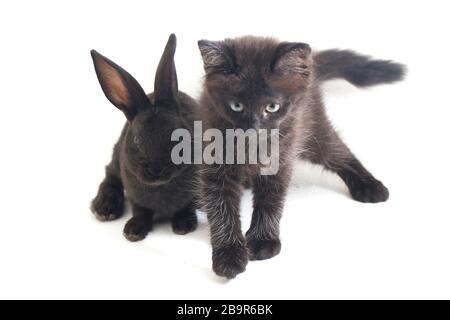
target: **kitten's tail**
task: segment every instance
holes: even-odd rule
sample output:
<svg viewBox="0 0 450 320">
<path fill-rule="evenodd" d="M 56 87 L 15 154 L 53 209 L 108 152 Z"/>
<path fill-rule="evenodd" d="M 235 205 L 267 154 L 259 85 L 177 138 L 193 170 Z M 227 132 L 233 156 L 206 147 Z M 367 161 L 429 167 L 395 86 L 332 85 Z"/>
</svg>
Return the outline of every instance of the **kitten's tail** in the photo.
<svg viewBox="0 0 450 320">
<path fill-rule="evenodd" d="M 405 65 L 393 62 L 389 60 L 380 60 L 372 59 L 370 56 L 362 55 L 350 50 L 345 50 L 331 49 L 317 52 L 314 56 L 316 77 L 318 81 L 323 81 L 335 79 L 344 79 L 357 87 L 367 87 L 382 84 L 392 83 L 403 80 L 406 74 L 407 70 Z"/>
</svg>

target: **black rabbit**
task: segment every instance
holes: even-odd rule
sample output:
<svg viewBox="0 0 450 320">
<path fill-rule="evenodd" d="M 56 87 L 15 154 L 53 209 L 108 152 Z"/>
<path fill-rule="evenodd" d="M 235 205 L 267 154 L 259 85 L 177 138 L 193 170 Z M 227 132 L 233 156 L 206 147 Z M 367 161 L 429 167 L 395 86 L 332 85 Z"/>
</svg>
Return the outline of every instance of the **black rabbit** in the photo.
<svg viewBox="0 0 450 320">
<path fill-rule="evenodd" d="M 154 219 L 158 217 L 171 219 L 174 233 L 185 234 L 196 229 L 197 223 L 194 201 L 193 183 L 195 175 L 195 167 L 187 164 L 175 165 L 171 160 L 171 150 L 175 143 L 171 141 L 171 133 L 178 128 L 190 129 L 188 124 L 194 122 L 190 118 L 197 106 L 196 102 L 186 94 L 178 91 L 177 78 L 174 60 L 176 45 L 176 37 L 172 34 L 168 41 L 158 66 L 155 79 L 154 93 L 147 95 L 135 79 L 127 71 L 92 49 L 91 53 L 98 79 L 105 94 L 109 101 L 123 112 L 128 120 L 114 149 L 111 162 L 106 168 L 106 175 L 92 204 L 92 210 L 99 220 L 107 221 L 119 218 L 124 213 L 124 190 L 131 205 L 133 217 L 128 221 L 124 229 L 124 236 L 131 241 L 143 240 L 152 228 Z"/>
</svg>

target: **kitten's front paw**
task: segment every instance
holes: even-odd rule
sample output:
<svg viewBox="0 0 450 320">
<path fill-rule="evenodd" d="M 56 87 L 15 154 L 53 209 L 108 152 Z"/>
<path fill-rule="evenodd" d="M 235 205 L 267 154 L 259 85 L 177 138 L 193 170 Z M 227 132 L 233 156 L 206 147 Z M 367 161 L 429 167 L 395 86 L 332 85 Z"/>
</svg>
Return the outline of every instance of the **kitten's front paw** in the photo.
<svg viewBox="0 0 450 320">
<path fill-rule="evenodd" d="M 366 203 L 374 203 L 386 201 L 389 197 L 389 191 L 383 184 L 383 183 L 375 179 L 373 179 L 368 181 L 360 182 L 350 189 L 350 192 L 354 200 Z"/>
<path fill-rule="evenodd" d="M 141 217 L 133 217 L 125 225 L 123 233 L 126 239 L 132 242 L 136 242 L 144 239 L 151 230 L 152 228 L 152 222 L 147 219 L 145 219 Z"/>
<path fill-rule="evenodd" d="M 175 216 L 172 220 L 172 226 L 173 232 L 180 235 L 184 235 L 194 231 L 197 227 L 198 223 L 196 214 L 189 216 Z"/>
<path fill-rule="evenodd" d="M 124 196 L 122 191 L 117 189 L 117 188 L 105 186 L 99 190 L 98 194 L 92 202 L 91 209 L 94 214 L 98 220 L 103 221 L 110 221 L 115 220 L 122 216 L 124 212 Z"/>
<path fill-rule="evenodd" d="M 269 259 L 279 254 L 281 250 L 281 243 L 279 239 L 265 240 L 255 240 L 247 239 L 247 246 L 249 250 L 249 254 L 250 260 L 264 260 Z"/>
<path fill-rule="evenodd" d="M 230 245 L 226 246 L 213 248 L 213 270 L 217 275 L 225 277 L 229 279 L 235 278 L 238 274 L 244 272 L 246 268 L 248 261 L 248 253 L 247 248 L 243 245 Z"/>
</svg>

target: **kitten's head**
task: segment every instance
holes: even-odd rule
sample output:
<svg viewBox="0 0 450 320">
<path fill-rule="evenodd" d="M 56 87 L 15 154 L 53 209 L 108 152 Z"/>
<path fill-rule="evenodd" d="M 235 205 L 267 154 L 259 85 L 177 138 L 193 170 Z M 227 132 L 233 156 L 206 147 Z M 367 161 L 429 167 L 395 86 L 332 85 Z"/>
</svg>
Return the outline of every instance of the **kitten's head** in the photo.
<svg viewBox="0 0 450 320">
<path fill-rule="evenodd" d="M 296 106 L 296 102 L 306 90 L 310 82 L 310 75 L 312 67 L 311 50 L 308 44 L 303 43 L 279 42 L 271 38 L 243 37 L 240 38 L 214 42 L 215 41 L 199 40 L 198 45 L 202 55 L 206 77 L 205 86 L 206 92 L 213 101 L 212 106 L 220 116 L 228 121 L 236 128 L 249 129 L 268 129 L 277 128 L 292 108 Z"/>
<path fill-rule="evenodd" d="M 175 36 L 171 35 L 162 56 L 156 72 L 154 93 L 148 96 L 136 80 L 125 70 L 107 58 L 94 51 L 91 52 L 96 72 L 103 91 L 110 102 L 124 113 L 128 121 L 128 129 L 123 141 L 126 154 L 124 165 L 143 183 L 154 186 L 166 183 L 176 176 L 180 168 L 171 161 L 171 150 L 175 143 L 170 141 L 173 130 L 182 127 L 179 111 L 180 105 L 178 97 L 177 79 L 174 61 L 176 42 Z"/>
</svg>

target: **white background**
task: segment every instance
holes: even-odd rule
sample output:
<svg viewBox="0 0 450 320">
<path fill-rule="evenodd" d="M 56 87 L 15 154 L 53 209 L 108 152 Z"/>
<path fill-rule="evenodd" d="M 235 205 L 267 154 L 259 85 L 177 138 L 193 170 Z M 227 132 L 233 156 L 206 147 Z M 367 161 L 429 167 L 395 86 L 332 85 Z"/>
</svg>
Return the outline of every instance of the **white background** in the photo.
<svg viewBox="0 0 450 320">
<path fill-rule="evenodd" d="M 227 1 L 122 1 L 2 1 L 0 5 L 0 140 L 1 144 L 0 298 L 243 298 L 254 299 L 309 298 L 450 298 L 450 258 L 449 161 L 448 140 L 450 132 L 448 17 L 447 1 Z M 248 263 L 247 271 L 229 282 L 215 276 L 211 269 L 211 250 L 204 215 L 198 230 L 186 236 L 173 235 L 169 226 L 160 226 L 141 243 L 129 243 L 122 237 L 122 229 L 128 216 L 112 223 L 100 223 L 90 214 L 89 205 L 104 174 L 103 167 L 109 160 L 111 150 L 125 120 L 124 116 L 105 99 L 96 78 L 89 53 L 93 47 L 123 66 L 138 79 L 146 90 L 152 91 L 154 73 L 167 38 L 172 31 L 179 37 L 176 58 L 180 89 L 198 97 L 203 71 L 196 41 L 202 38 L 214 40 L 248 34 L 277 37 L 283 40 L 309 42 L 314 49 L 349 48 L 381 58 L 393 59 L 409 65 L 408 79 L 400 84 L 360 90 L 342 81 L 329 82 L 324 89 L 330 116 L 345 140 L 367 168 L 390 188 L 391 198 L 383 204 L 362 204 L 351 200 L 343 183 L 336 177 L 310 165 L 299 164 L 288 197 L 282 222 L 282 253 L 269 261 Z M 242 207 L 244 226 L 248 227 L 251 194 L 246 193 Z"/>
</svg>

